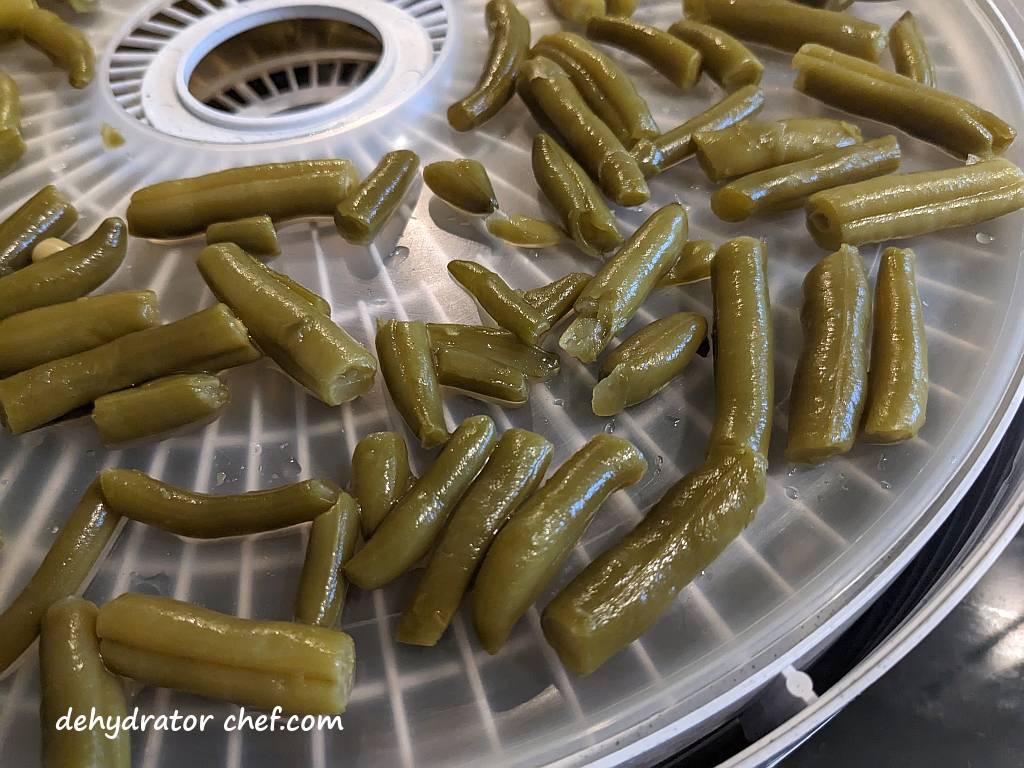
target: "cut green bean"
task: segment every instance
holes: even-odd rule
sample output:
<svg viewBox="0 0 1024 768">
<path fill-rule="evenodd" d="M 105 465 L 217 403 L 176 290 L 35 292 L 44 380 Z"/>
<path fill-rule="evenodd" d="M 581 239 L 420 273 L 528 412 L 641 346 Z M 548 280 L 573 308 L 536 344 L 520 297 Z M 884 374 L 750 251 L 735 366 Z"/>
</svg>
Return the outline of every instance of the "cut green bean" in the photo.
<svg viewBox="0 0 1024 768">
<path fill-rule="evenodd" d="M 257 259 L 253 259 L 250 266 L 258 272 L 274 281 L 295 299 L 306 305 L 313 310 L 329 317 L 331 316 L 331 306 L 327 301 L 314 292 L 288 276 L 273 269 Z"/>
<path fill-rule="evenodd" d="M 444 526 L 449 515 L 466 492 L 490 456 L 497 440 L 495 425 L 489 417 L 478 415 L 466 419 L 453 434 L 436 459 L 386 517 L 373 536 L 343 569 L 352 582 L 365 589 L 379 588 L 405 572 L 427 553 Z"/>
<path fill-rule="evenodd" d="M 889 46 L 896 71 L 902 75 L 930 87 L 935 87 L 935 73 L 930 54 L 922 36 L 915 17 L 911 12 L 907 10 L 889 30 Z"/>
<path fill-rule="evenodd" d="M 444 349 L 464 350 L 490 359 L 500 364 L 524 372 L 530 379 L 549 380 L 559 372 L 560 364 L 558 356 L 534 346 L 522 343 L 510 332 L 502 329 L 478 325 L 450 324 L 428 324 L 427 328 L 431 348 L 436 353 Z"/>
<path fill-rule="evenodd" d="M 46 56 L 53 64 L 67 73 L 69 84 L 76 89 L 84 88 L 91 82 L 94 72 L 94 52 L 88 39 L 81 31 L 62 20 L 57 14 L 37 7 L 33 4 L 25 6 L 9 2 L 0 7 L 0 32 L 19 37 Z"/>
<path fill-rule="evenodd" d="M 220 379 L 208 374 L 183 374 L 155 380 L 138 387 L 108 394 L 96 399 L 91 417 L 106 443 L 115 444 L 164 434 L 185 426 L 206 424 L 217 417 L 230 400 L 230 392 Z"/>
<path fill-rule="evenodd" d="M 357 188 L 338 205 L 334 213 L 335 224 L 339 232 L 349 243 L 368 244 L 374 240 L 384 225 L 396 212 L 415 179 L 419 164 L 419 155 L 409 150 L 397 150 L 385 154 L 376 167 Z"/>
<path fill-rule="evenodd" d="M 341 569 L 355 551 L 360 531 L 360 508 L 354 499 L 346 493 L 341 493 L 333 507 L 315 518 L 311 527 L 296 600 L 295 613 L 296 620 L 302 623 L 325 627 L 333 626 L 342 610 L 347 590 L 347 585 Z"/>
<path fill-rule="evenodd" d="M 384 380 L 396 408 L 425 449 L 445 443 L 450 438 L 445 419 L 440 386 L 434 369 L 431 345 L 426 326 L 420 321 L 405 322 L 392 319 L 378 322 L 376 348 Z"/>
<path fill-rule="evenodd" d="M 682 19 L 669 27 L 668 32 L 698 50 L 701 55 L 701 66 L 715 82 L 727 91 L 732 92 L 747 85 L 758 85 L 762 79 L 764 67 L 758 58 L 738 39 L 715 27 L 688 19 Z"/>
<path fill-rule="evenodd" d="M 500 326 L 510 331 L 526 344 L 537 345 L 551 326 L 542 312 L 531 304 L 519 293 L 514 290 L 498 275 L 475 262 L 457 260 L 449 262 L 448 269 L 450 274 L 479 304 L 484 311 Z"/>
<path fill-rule="evenodd" d="M 21 134 L 21 118 L 20 95 L 16 82 L 6 72 L 0 71 L 0 175 L 4 174 L 13 167 L 25 152 L 26 146 Z"/>
<path fill-rule="evenodd" d="M 40 190 L 0 224 L 0 276 L 24 266 L 30 262 L 32 250 L 44 240 L 63 236 L 78 220 L 78 212 L 53 185 L 49 185 Z"/>
<path fill-rule="evenodd" d="M 276 229 L 271 218 L 265 214 L 231 221 L 214 223 L 206 228 L 206 244 L 227 243 L 234 243 L 247 252 L 257 256 L 269 258 L 278 256 L 281 252 Z"/>
<path fill-rule="evenodd" d="M 593 276 L 587 273 L 577 272 L 572 272 L 548 284 L 523 292 L 523 298 L 531 305 L 536 308 L 553 327 L 570 312 L 579 296 Z"/>
<path fill-rule="evenodd" d="M 362 535 L 368 539 L 397 502 L 413 484 L 416 479 L 410 469 L 407 446 L 404 439 L 396 432 L 378 432 L 366 436 L 358 442 L 353 452 L 350 491 L 359 505 Z"/>
<path fill-rule="evenodd" d="M 439 382 L 444 386 L 455 389 L 468 396 L 509 407 L 516 407 L 526 403 L 529 398 L 529 382 L 525 373 L 478 354 L 457 349 L 447 348 L 437 351 L 435 358 L 435 367 Z"/>
<path fill-rule="evenodd" d="M 589 19 L 586 26 L 586 34 L 590 39 L 617 47 L 643 60 L 678 88 L 689 91 L 696 84 L 701 72 L 701 53 L 683 40 L 664 31 L 629 19 L 615 16 L 596 16 Z"/>
<path fill-rule="evenodd" d="M 585 24 L 590 17 L 604 14 L 606 10 L 606 0 L 547 0 L 557 15 L 567 20 L 581 24 Z"/>
<path fill-rule="evenodd" d="M 658 283 L 658 287 L 686 284 L 711 278 L 711 266 L 716 253 L 716 247 L 711 241 L 698 239 L 687 241 L 678 261 Z"/>
<path fill-rule="evenodd" d="M 492 213 L 498 209 L 498 202 L 490 179 L 484 166 L 476 160 L 461 158 L 450 161 L 440 161 L 428 164 L 423 170 L 424 182 L 432 192 L 453 207 L 471 215 L 484 216 Z"/>
<path fill-rule="evenodd" d="M 488 216 L 485 221 L 486 228 L 490 234 L 501 240 L 521 248 L 534 249 L 554 246 L 564 241 L 568 235 L 556 225 L 545 220 L 518 214 L 506 214 L 499 210 Z"/>
</svg>

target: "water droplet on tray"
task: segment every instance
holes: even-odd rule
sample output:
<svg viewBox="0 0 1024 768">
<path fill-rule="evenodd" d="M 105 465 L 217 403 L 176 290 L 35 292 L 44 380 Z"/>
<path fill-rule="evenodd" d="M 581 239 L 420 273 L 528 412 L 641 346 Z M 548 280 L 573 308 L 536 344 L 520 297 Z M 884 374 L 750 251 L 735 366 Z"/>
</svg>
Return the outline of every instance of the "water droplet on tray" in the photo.
<svg viewBox="0 0 1024 768">
<path fill-rule="evenodd" d="M 882 488 L 886 490 L 890 490 L 892 488 L 892 484 L 890 482 L 883 480 L 880 484 Z"/>
<path fill-rule="evenodd" d="M 674 428 L 678 427 L 680 423 L 680 418 L 672 416 L 667 416 L 666 421 Z"/>
<path fill-rule="evenodd" d="M 796 500 L 800 498 L 800 495 L 798 489 L 792 486 L 785 486 L 784 490 L 787 497 L 792 500 Z"/>
<path fill-rule="evenodd" d="M 614 432 L 615 428 L 615 419 L 611 419 L 606 425 L 604 429 L 605 432 L 610 434 Z"/>
<path fill-rule="evenodd" d="M 887 458 L 886 454 L 883 451 L 880 455 L 878 460 L 876 464 L 876 468 L 880 470 L 884 470 L 886 468 Z"/>
<path fill-rule="evenodd" d="M 995 239 L 991 234 L 983 232 L 976 233 L 976 241 L 980 244 L 985 245 L 989 245 L 993 243 Z"/>
<path fill-rule="evenodd" d="M 406 258 L 410 255 L 410 251 L 408 247 L 400 245 L 398 245 L 389 253 L 389 258 L 393 260 L 402 260 Z"/>
<path fill-rule="evenodd" d="M 55 534 L 59 533 L 61 527 L 57 526 L 53 526 L 51 529 L 51 534 Z"/>
<path fill-rule="evenodd" d="M 296 480 L 299 476 L 301 472 L 301 466 L 297 460 L 291 457 L 284 465 L 281 473 L 284 478 L 290 481 Z"/>
<path fill-rule="evenodd" d="M 215 478 L 215 487 L 219 487 L 223 485 L 226 480 L 226 473 L 222 472 L 217 472 Z"/>
<path fill-rule="evenodd" d="M 553 405 L 557 407 L 561 407 L 564 406 L 564 399 L 560 398 L 556 398 L 558 399 L 553 400 Z"/>
</svg>

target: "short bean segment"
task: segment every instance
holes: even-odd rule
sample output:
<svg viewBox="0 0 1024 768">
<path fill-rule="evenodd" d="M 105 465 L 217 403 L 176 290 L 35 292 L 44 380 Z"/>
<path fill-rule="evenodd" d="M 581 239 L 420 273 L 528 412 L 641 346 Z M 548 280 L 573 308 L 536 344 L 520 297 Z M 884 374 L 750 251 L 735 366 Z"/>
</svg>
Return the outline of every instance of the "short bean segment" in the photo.
<svg viewBox="0 0 1024 768">
<path fill-rule="evenodd" d="M 556 225 L 543 219 L 517 214 L 506 214 L 501 211 L 496 211 L 485 219 L 485 226 L 489 233 L 499 239 L 521 248 L 533 249 L 553 246 L 563 242 L 567 234 Z"/>
<path fill-rule="evenodd" d="M 512 288 L 498 275 L 475 262 L 465 261 L 453 261 L 448 263 L 448 271 L 455 280 L 474 297 L 484 311 L 500 326 L 510 331 L 526 344 L 536 345 L 552 326 L 543 313 Z"/>
<path fill-rule="evenodd" d="M 585 532 L 602 504 L 611 494 L 640 480 L 646 472 L 647 464 L 639 450 L 622 438 L 600 433 L 568 459 L 516 513 L 495 538 L 481 564 L 474 587 L 473 623 L 482 645 L 491 654 L 495 654 L 505 642 L 515 624 L 530 607 L 550 581 L 560 572 L 576 543 Z"/>
<path fill-rule="evenodd" d="M 749 85 L 758 85 L 762 79 L 764 68 L 759 59 L 738 39 L 715 27 L 688 19 L 684 19 L 674 23 L 668 30 L 670 34 L 685 42 L 700 52 L 702 67 L 714 81 L 729 93 Z"/>
<path fill-rule="evenodd" d="M 0 224 L 0 276 L 24 266 L 30 262 L 32 250 L 45 239 L 62 237 L 77 221 L 79 216 L 73 205 L 53 186 L 49 185 L 40 190 Z"/>
<path fill-rule="evenodd" d="M 411 150 L 397 150 L 385 154 L 376 167 L 350 196 L 346 197 L 335 209 L 334 218 L 338 231 L 347 241 L 357 244 L 367 244 L 373 241 L 386 222 L 394 215 L 415 179 L 419 164 L 419 157 Z"/>
<path fill-rule="evenodd" d="M 267 214 L 211 224 L 206 230 L 206 244 L 233 243 L 252 255 L 269 258 L 280 255 L 281 250 L 273 220 Z"/>
<path fill-rule="evenodd" d="M 376 348 L 383 376 L 393 402 L 406 423 L 419 440 L 422 447 L 431 448 L 444 443 L 450 437 L 446 424 L 440 385 L 434 368 L 431 344 L 426 325 L 419 321 L 408 322 L 393 319 L 378 322 Z"/>
<path fill-rule="evenodd" d="M 45 55 L 53 64 L 66 72 L 71 86 L 77 89 L 85 88 L 92 80 L 94 72 L 94 52 L 88 38 L 79 30 L 64 21 L 55 13 L 35 7 L 34 3 L 27 7 L 21 7 L 16 3 L 6 3 L 0 10 L 0 33 L 8 33 L 18 37 Z"/>
<path fill-rule="evenodd" d="M 620 48 L 643 60 L 681 90 L 691 90 L 700 77 L 702 56 L 698 50 L 681 39 L 662 30 L 626 18 L 615 16 L 591 17 L 587 23 L 586 32 L 590 39 Z"/>
<path fill-rule="evenodd" d="M 20 158 L 24 154 L 26 146 L 21 134 L 21 118 L 20 95 L 16 82 L 6 72 L 0 71 L 0 175 L 5 174 Z"/>
<path fill-rule="evenodd" d="M 455 160 L 434 162 L 425 166 L 423 170 L 424 182 L 432 192 L 453 207 L 470 215 L 485 216 L 498 210 L 498 201 L 486 169 L 481 163 L 472 159 L 460 158 Z"/>
<path fill-rule="evenodd" d="M 525 373 L 489 358 L 460 349 L 446 348 L 438 351 L 435 356 L 435 368 L 439 382 L 444 386 L 452 388 L 470 397 L 511 407 L 515 407 L 525 404 L 529 398 L 529 381 Z"/>
<path fill-rule="evenodd" d="M 490 359 L 502 365 L 521 371 L 531 379 L 547 381 L 559 373 L 560 363 L 557 355 L 519 341 L 514 334 L 503 329 L 477 325 L 453 324 L 428 324 L 427 329 L 430 346 L 435 354 L 445 349 L 464 350 Z"/>
<path fill-rule="evenodd" d="M 572 272 L 550 283 L 522 292 L 523 298 L 540 312 L 552 327 L 565 317 L 572 309 L 576 300 L 593 276 L 587 273 L 577 272 Z"/>
<path fill-rule="evenodd" d="M 302 623 L 325 627 L 333 626 L 342 610 L 347 590 L 347 584 L 342 573 L 342 567 L 355 552 L 360 532 L 360 507 L 352 497 L 345 493 L 340 493 L 336 503 L 328 510 L 315 518 L 311 527 L 295 605 L 295 619 Z"/>
<path fill-rule="evenodd" d="M 271 710 L 276 707 L 293 714 L 339 714 L 345 710 L 354 677 L 355 651 L 351 637 L 340 631 L 292 622 L 240 619 L 169 598 L 128 592 L 101 607 L 96 625 L 103 662 L 114 673 L 146 683 L 180 690 L 256 708 Z"/>
<path fill-rule="evenodd" d="M 926 86 L 935 87 L 936 81 L 934 69 L 929 51 L 921 33 L 916 19 L 912 12 L 907 11 L 892 26 L 889 33 L 889 46 L 896 70 L 899 74 L 910 78 Z"/>
<path fill-rule="evenodd" d="M 394 505 L 412 485 L 415 480 L 410 468 L 407 445 L 401 435 L 396 432 L 379 432 L 369 434 L 358 442 L 353 453 L 350 491 L 360 507 L 360 519 L 363 536 L 369 538 Z"/>
<path fill-rule="evenodd" d="M 451 105 L 447 112 L 448 121 L 457 131 L 467 131 L 484 123 L 496 114 L 512 98 L 516 74 L 529 49 L 531 36 L 529 23 L 511 0 L 490 0 L 485 7 L 485 21 L 490 37 L 490 49 L 481 75 L 474 90 L 461 100 Z"/>
<path fill-rule="evenodd" d="M 711 266 L 716 253 L 716 246 L 711 241 L 698 239 L 699 240 L 688 240 L 678 261 L 658 283 L 658 287 L 686 284 L 711 278 Z"/>
<path fill-rule="evenodd" d="M 115 444 L 161 435 L 183 427 L 203 425 L 218 417 L 230 400 L 230 391 L 218 377 L 207 374 L 181 374 L 156 380 L 140 386 L 101 396 L 94 403 L 92 419 L 106 443 Z"/>
<path fill-rule="evenodd" d="M 794 375 L 790 398 L 786 458 L 791 462 L 817 463 L 851 450 L 859 428 L 867 387 L 869 329 L 871 321 L 871 298 L 865 266 L 857 248 L 844 245 L 839 251 L 823 258 L 808 273 L 803 283 L 803 304 L 801 310 L 803 344 Z"/>
</svg>

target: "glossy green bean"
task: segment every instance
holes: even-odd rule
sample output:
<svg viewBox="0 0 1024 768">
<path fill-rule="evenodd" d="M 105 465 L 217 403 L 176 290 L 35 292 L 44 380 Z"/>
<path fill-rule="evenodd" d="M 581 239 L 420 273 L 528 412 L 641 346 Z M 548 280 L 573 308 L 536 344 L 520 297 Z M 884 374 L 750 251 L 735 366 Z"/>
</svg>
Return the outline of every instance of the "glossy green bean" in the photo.
<svg viewBox="0 0 1024 768">
<path fill-rule="evenodd" d="M 0 71 L 0 175 L 5 174 L 19 160 L 26 150 L 26 146 L 21 134 L 21 118 L 20 95 L 16 82 L 6 72 Z"/>
<path fill-rule="evenodd" d="M 62 20 L 56 13 L 33 6 L 23 7 L 16 3 L 5 3 L 0 9 L 0 31 L 19 37 L 45 55 L 53 64 L 67 73 L 69 84 L 76 89 L 84 88 L 91 82 L 94 72 L 94 52 L 88 39 L 81 31 Z"/>
<path fill-rule="evenodd" d="M 276 271 L 257 259 L 253 259 L 251 264 L 245 262 L 257 272 L 274 281 L 295 299 L 304 304 L 309 308 L 329 317 L 331 316 L 331 306 L 325 299 L 295 280 L 283 273 Z M 241 247 L 233 243 L 234 246 Z"/>
<path fill-rule="evenodd" d="M 404 439 L 396 432 L 379 432 L 369 434 L 358 442 L 353 452 L 350 491 L 359 505 L 362 534 L 366 538 L 370 537 L 395 504 L 413 484 L 416 479 L 410 469 L 407 446 Z"/>
<path fill-rule="evenodd" d="M 219 243 L 234 243 L 247 252 L 257 256 L 271 258 L 280 255 L 281 252 L 276 229 L 271 218 L 265 214 L 230 221 L 213 223 L 206 228 L 206 241 L 207 245 Z"/>
<path fill-rule="evenodd" d="M 897 73 L 927 86 L 934 87 L 936 79 L 931 57 L 914 15 L 907 10 L 889 30 L 889 47 Z"/>
<path fill-rule="evenodd" d="M 435 356 L 435 367 L 439 382 L 443 385 L 457 390 L 470 397 L 511 407 L 522 405 L 529 399 L 529 382 L 525 373 L 478 354 L 458 349 L 446 348 L 438 351 Z"/>
<path fill-rule="evenodd" d="M 556 225 L 545 220 L 518 214 L 506 214 L 499 210 L 488 216 L 484 223 L 489 233 L 499 239 L 518 247 L 531 249 L 549 247 L 560 243 L 566 239 L 567 234 Z"/>
<path fill-rule="evenodd" d="M 354 499 L 346 493 L 341 493 L 333 507 L 315 518 L 311 527 L 295 605 L 295 619 L 300 622 L 324 627 L 333 627 L 342 610 L 347 590 L 347 585 L 341 569 L 355 551 L 360 531 L 360 508 Z"/>
<path fill-rule="evenodd" d="M 395 406 L 409 427 L 419 440 L 422 447 L 429 448 L 445 443 L 450 438 L 445 419 L 440 386 L 434 369 L 431 345 L 426 326 L 420 321 L 404 322 L 392 319 L 387 321 L 378 321 L 376 348 L 385 382 Z"/>
<path fill-rule="evenodd" d="M 498 275 L 475 262 L 455 260 L 448 263 L 448 272 L 480 305 L 483 310 L 500 326 L 510 331 L 526 344 L 537 345 L 552 325 L 542 313 L 511 287 Z"/>
<path fill-rule="evenodd" d="M 747 85 L 758 85 L 762 79 L 764 67 L 758 58 L 738 39 L 715 27 L 688 19 L 683 19 L 672 24 L 668 30 L 670 34 L 684 41 L 700 52 L 702 69 L 719 85 L 727 91 L 732 92 Z"/>
<path fill-rule="evenodd" d="M 604 14 L 606 10 L 606 0 L 548 0 L 550 5 L 558 16 L 570 21 L 583 24 L 591 17 Z"/>
<path fill-rule="evenodd" d="M 698 50 L 679 38 L 657 28 L 626 18 L 614 16 L 596 16 L 589 19 L 586 26 L 587 38 L 617 47 L 643 60 L 678 88 L 685 90 L 691 90 L 700 77 L 702 56 Z"/>
<path fill-rule="evenodd" d="M 78 220 L 78 212 L 53 185 L 49 185 L 40 190 L 0 224 L 0 276 L 26 265 L 30 262 L 32 250 L 43 240 L 62 237 Z"/>
<path fill-rule="evenodd" d="M 486 169 L 480 162 L 472 159 L 459 158 L 455 160 L 430 163 L 422 169 L 424 182 L 432 192 L 453 207 L 468 214 L 482 216 L 490 214 L 498 209 L 498 201 Z"/>
<path fill-rule="evenodd" d="M 415 180 L 419 164 L 419 155 L 409 150 L 395 150 L 384 155 L 376 167 L 357 188 L 336 207 L 334 218 L 339 233 L 350 243 L 367 244 L 373 241 L 384 225 L 395 213 Z"/>
<path fill-rule="evenodd" d="M 522 292 L 523 298 L 540 312 L 552 327 L 565 317 L 572 309 L 577 299 L 593 276 L 587 273 L 577 272 L 572 272 L 548 284 Z"/>
<path fill-rule="evenodd" d="M 164 434 L 188 425 L 202 425 L 218 417 L 230 400 L 230 390 L 217 377 L 207 374 L 180 374 L 159 379 L 140 386 L 101 396 L 94 403 L 92 419 L 106 443 L 115 444 Z"/>
<path fill-rule="evenodd" d="M 716 247 L 711 241 L 698 239 L 687 241 L 677 262 L 659 282 L 657 287 L 664 287 L 685 284 L 709 279 L 711 275 L 711 266 L 716 253 Z"/>
<path fill-rule="evenodd" d="M 443 349 L 461 349 L 488 358 L 500 364 L 524 372 L 530 379 L 548 380 L 559 373 L 560 363 L 558 356 L 534 346 L 523 344 L 512 333 L 502 329 L 478 325 L 450 324 L 437 324 L 427 323 L 427 329 L 431 347 L 435 354 Z"/>
</svg>

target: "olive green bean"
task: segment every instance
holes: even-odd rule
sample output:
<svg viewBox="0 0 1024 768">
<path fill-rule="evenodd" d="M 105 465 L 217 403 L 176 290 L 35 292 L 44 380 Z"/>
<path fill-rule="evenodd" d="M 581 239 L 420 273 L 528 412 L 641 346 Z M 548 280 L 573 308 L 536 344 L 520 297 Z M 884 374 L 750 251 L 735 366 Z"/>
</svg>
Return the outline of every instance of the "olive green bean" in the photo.
<svg viewBox="0 0 1024 768">
<path fill-rule="evenodd" d="M 37 245 L 48 238 L 60 238 L 78 221 L 78 212 L 53 185 L 49 185 L 40 190 L 0 224 L 0 276 L 26 265 L 30 262 L 32 252 Z"/>
<path fill-rule="evenodd" d="M 0 175 L 4 174 L 19 160 L 26 150 L 26 146 L 21 134 L 21 118 L 20 95 L 16 82 L 6 72 L 0 71 Z"/>
<path fill-rule="evenodd" d="M 206 241 L 207 245 L 219 243 L 233 243 L 252 255 L 270 258 L 280 255 L 281 252 L 276 230 L 272 219 L 266 215 L 260 215 L 224 222 L 219 222 L 209 225 L 206 230 Z"/>
<path fill-rule="evenodd" d="M 516 214 L 506 214 L 499 210 L 486 217 L 485 226 L 489 233 L 499 239 L 518 247 L 530 249 L 542 248 L 557 245 L 565 240 L 568 235 L 556 225 L 542 219 Z"/>
<path fill-rule="evenodd" d="M 24 7 L 9 2 L 0 7 L 0 31 L 22 38 L 25 42 L 45 55 L 53 64 L 67 73 L 69 84 L 76 89 L 84 88 L 91 82 L 94 72 L 94 52 L 88 39 L 81 31 L 62 20 L 57 14 L 31 5 Z"/>
<path fill-rule="evenodd" d="M 762 79 L 764 67 L 758 58 L 738 39 L 715 27 L 688 19 L 684 19 L 674 23 L 668 30 L 670 34 L 682 40 L 700 52 L 702 69 L 720 86 L 730 93 L 747 85 L 758 85 Z"/>
<path fill-rule="evenodd" d="M 338 205 L 334 214 L 335 224 L 342 237 L 353 244 L 367 244 L 373 241 L 386 222 L 394 215 L 415 179 L 419 164 L 419 157 L 411 150 L 397 150 L 385 154 L 376 167 L 357 188 Z"/>
<path fill-rule="evenodd" d="M 593 276 L 587 273 L 577 272 L 572 272 L 548 284 L 523 292 L 524 299 L 542 314 L 552 327 L 567 315 L 573 307 L 577 298 Z"/>
<path fill-rule="evenodd" d="M 384 380 L 396 408 L 425 449 L 445 443 L 450 438 L 445 419 L 441 391 L 434 367 L 430 340 L 425 324 L 419 321 L 405 322 L 392 319 L 378 322 L 376 348 Z"/>
<path fill-rule="evenodd" d="M 468 214 L 481 216 L 490 214 L 498 209 L 498 202 L 490 179 L 484 166 L 476 160 L 462 158 L 450 161 L 440 161 L 429 164 L 423 168 L 423 179 L 428 188 L 436 195 L 453 207 Z"/>
<path fill-rule="evenodd" d="M 315 518 L 311 527 L 296 600 L 295 615 L 297 621 L 323 627 L 333 627 L 342 610 L 347 590 L 347 584 L 341 570 L 343 566 L 354 553 L 360 533 L 360 508 L 354 499 L 346 493 L 341 493 L 333 507 Z"/>
<path fill-rule="evenodd" d="M 437 351 L 435 358 L 435 367 L 439 383 L 457 390 L 468 396 L 488 402 L 493 402 L 509 407 L 516 407 L 525 403 L 529 398 L 529 382 L 525 373 L 478 354 L 458 349 L 447 348 Z"/>
<path fill-rule="evenodd" d="M 208 374 L 180 374 L 159 379 L 137 387 L 101 396 L 94 403 L 92 419 L 106 443 L 115 444 L 163 434 L 187 425 L 202 425 L 216 418 L 230 401 L 230 392 L 220 379 Z"/>
<path fill-rule="evenodd" d="M 288 276 L 271 268 L 258 259 L 253 259 L 251 264 L 246 263 L 255 270 L 275 282 L 295 299 L 303 303 L 313 310 L 329 317 L 331 316 L 331 306 L 327 301 L 314 292 Z M 230 245 L 240 247 L 235 242 Z"/>
<path fill-rule="evenodd" d="M 410 469 L 407 446 L 404 439 L 397 432 L 379 432 L 369 434 L 358 442 L 353 452 L 350 490 L 360 509 L 359 517 L 363 536 L 369 538 L 394 505 L 412 485 L 415 479 Z"/>
<path fill-rule="evenodd" d="M 519 293 L 514 290 L 498 275 L 475 262 L 457 260 L 449 262 L 448 269 L 450 274 L 480 305 L 483 310 L 500 326 L 510 331 L 526 344 L 537 345 L 551 326 L 543 313 L 531 304 Z"/>
<path fill-rule="evenodd" d="M 567 20 L 583 24 L 591 17 L 604 14 L 606 10 L 606 0 L 547 0 L 557 15 Z"/>
<path fill-rule="evenodd" d="M 711 241 L 699 240 L 688 240 L 683 248 L 682 254 L 677 262 L 659 282 L 657 287 L 662 287 L 685 284 L 709 279 L 711 274 L 711 266 L 716 253 L 716 247 Z"/>
<path fill-rule="evenodd" d="M 614 16 L 596 16 L 589 19 L 586 26 L 587 38 L 617 47 L 643 60 L 678 88 L 688 90 L 693 88 L 700 76 L 702 55 L 698 50 L 679 38 L 657 28 L 626 18 Z"/>
<path fill-rule="evenodd" d="M 930 54 L 922 36 L 916 19 L 911 12 L 907 10 L 889 30 L 889 47 L 897 73 L 933 88 L 936 81 L 934 69 Z"/>
<path fill-rule="evenodd" d="M 436 353 L 444 349 L 455 349 L 464 350 L 485 357 L 503 365 L 524 372 L 530 379 L 548 380 L 559 373 L 560 363 L 558 356 L 534 346 L 523 344 L 512 333 L 502 329 L 478 325 L 450 324 L 428 324 L 427 329 L 432 350 Z"/>
</svg>

